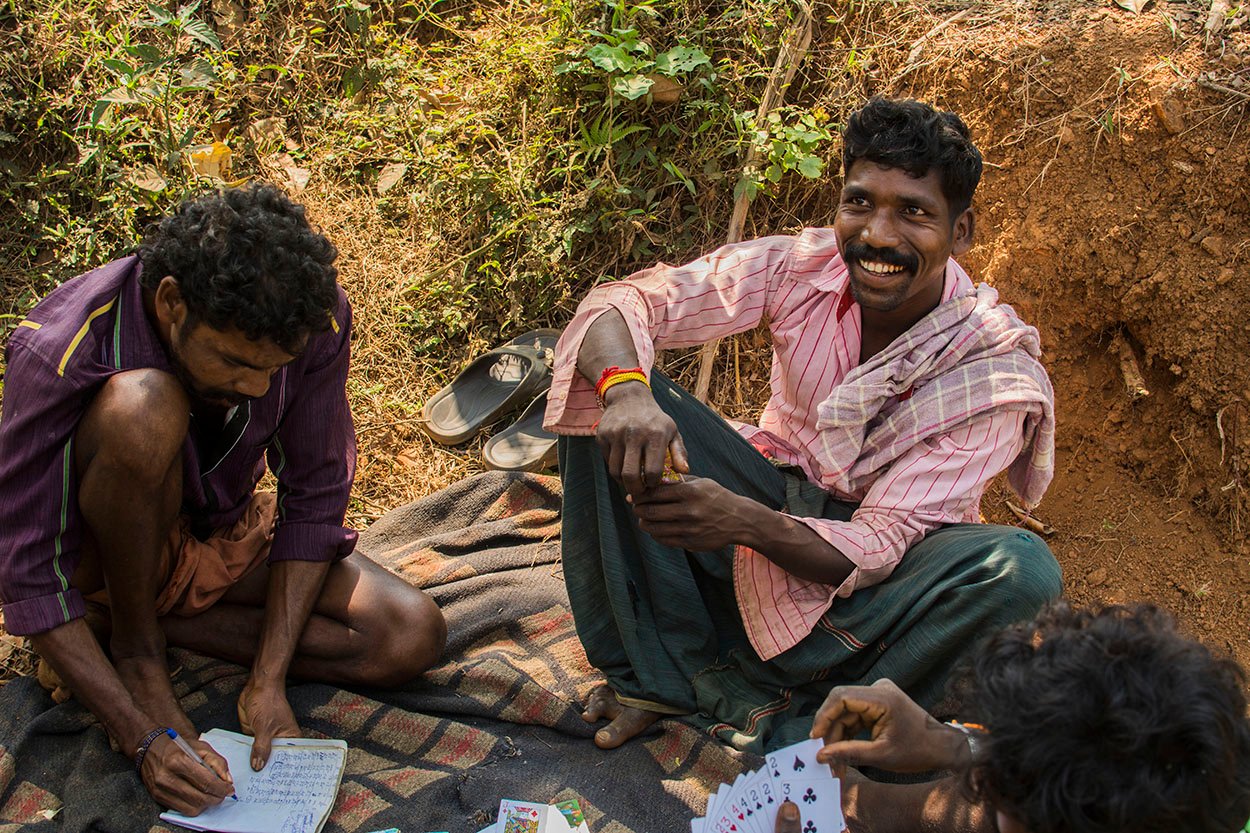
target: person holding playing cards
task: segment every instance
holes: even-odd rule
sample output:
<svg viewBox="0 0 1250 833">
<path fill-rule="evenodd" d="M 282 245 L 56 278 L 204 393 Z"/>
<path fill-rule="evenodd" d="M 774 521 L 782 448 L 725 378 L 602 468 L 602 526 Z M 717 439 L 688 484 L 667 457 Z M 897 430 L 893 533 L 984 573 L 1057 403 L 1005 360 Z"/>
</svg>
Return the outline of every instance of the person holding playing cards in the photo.
<svg viewBox="0 0 1250 833">
<path fill-rule="evenodd" d="M 833 225 L 729 245 L 684 266 L 659 265 L 595 289 L 584 299 L 558 346 L 545 426 L 558 434 L 564 493 L 562 541 L 564 573 L 577 629 L 590 660 L 608 679 L 586 704 L 585 719 L 611 721 L 594 736 L 599 747 L 615 748 L 666 714 L 684 719 L 743 750 L 771 750 L 806 737 L 812 715 L 832 686 L 891 678 L 920 703 L 933 705 L 957 659 L 981 637 L 1011 622 L 1028 618 L 1060 592 L 1060 568 L 1041 538 L 1020 529 L 978 523 L 980 495 L 1000 471 L 1028 506 L 1040 500 L 1053 472 L 1053 390 L 1040 360 L 1039 336 L 984 284 L 977 286 L 953 258 L 970 249 L 975 225 L 971 198 L 981 175 L 982 159 L 960 117 L 916 101 L 874 99 L 850 117 L 843 139 L 843 185 Z M 751 329 L 766 321 L 774 347 L 770 397 L 757 426 L 729 423 L 652 367 L 656 349 L 694 345 Z"/>
<path fill-rule="evenodd" d="M 843 791 L 850 830 L 884 833 L 924 830 L 1012 833 L 1223 833 L 1240 829 L 1250 813 L 1250 720 L 1247 716 L 1246 673 L 1231 659 L 1217 656 L 1197 641 L 1178 633 L 1172 616 L 1148 604 L 1078 611 L 1061 602 L 1045 609 L 1034 621 L 1005 628 L 976 650 L 951 687 L 968 724 L 940 724 L 890 681 L 834 688 L 818 712 L 810 733 L 823 745 L 815 758 L 847 775 Z M 789 833 L 841 824 L 841 807 L 832 814 L 796 804 L 775 816 L 775 833 Z M 943 779 L 914 784 L 887 784 L 863 779 L 847 766 L 871 766 L 896 773 L 949 772 Z"/>
</svg>

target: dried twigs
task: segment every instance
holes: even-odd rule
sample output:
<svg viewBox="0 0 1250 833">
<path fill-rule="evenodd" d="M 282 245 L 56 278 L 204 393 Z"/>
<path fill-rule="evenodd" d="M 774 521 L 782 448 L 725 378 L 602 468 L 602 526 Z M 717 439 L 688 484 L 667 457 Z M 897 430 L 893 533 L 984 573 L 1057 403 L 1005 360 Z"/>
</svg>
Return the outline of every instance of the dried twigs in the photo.
<svg viewBox="0 0 1250 833">
<path fill-rule="evenodd" d="M 1146 387 L 1136 356 L 1128 342 L 1121 333 L 1117 333 L 1113 340 L 1113 345 L 1118 355 L 1126 390 L 1131 400 L 1135 401 L 1150 395 L 1150 391 Z"/>
<path fill-rule="evenodd" d="M 1229 0 L 1212 0 L 1207 20 L 1205 26 L 1205 42 L 1209 45 L 1219 38 L 1223 30 L 1231 4 Z"/>
<path fill-rule="evenodd" d="M 1032 515 L 1029 511 L 1017 506 L 1010 501 L 1005 501 L 1006 506 L 1017 518 L 1024 527 L 1037 534 L 1047 536 L 1051 535 L 1055 533 L 1055 528 L 1045 523 Z"/>
<path fill-rule="evenodd" d="M 904 67 L 894 78 L 892 83 L 896 83 L 920 67 L 919 59 L 926 45 L 945 29 L 969 16 L 973 12 L 973 8 L 966 8 L 944 19 L 915 41 L 909 53 Z"/>
<path fill-rule="evenodd" d="M 780 105 L 798 67 L 808 52 L 813 32 L 810 6 L 806 0 L 795 0 L 796 16 L 779 51 L 757 111 L 756 124 L 764 124 L 769 114 Z M 700 401 L 707 402 L 713 365 L 719 344 L 718 339 L 704 345 L 700 352 L 700 365 L 694 394 Z M 736 198 L 726 237 L 726 244 L 740 242 L 750 201 L 744 191 Z M 743 170 L 748 171 L 760 162 L 761 152 L 753 142 L 744 161 Z"/>
</svg>

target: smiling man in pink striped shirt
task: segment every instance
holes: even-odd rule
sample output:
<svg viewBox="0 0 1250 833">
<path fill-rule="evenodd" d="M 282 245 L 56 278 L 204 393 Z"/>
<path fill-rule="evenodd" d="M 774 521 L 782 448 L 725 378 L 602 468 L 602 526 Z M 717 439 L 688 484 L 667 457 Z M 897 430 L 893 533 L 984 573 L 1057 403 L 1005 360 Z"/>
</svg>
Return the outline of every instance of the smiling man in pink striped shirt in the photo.
<svg viewBox="0 0 1250 833">
<path fill-rule="evenodd" d="M 975 223 L 971 203 L 983 163 L 960 118 L 918 102 L 875 99 L 851 117 L 844 138 L 844 182 L 834 226 L 726 246 L 684 267 L 660 265 L 591 291 L 560 340 L 546 426 L 559 434 L 565 493 L 563 543 L 565 576 L 577 627 L 590 659 L 608 678 L 586 706 L 587 721 L 611 720 L 594 738 L 602 748 L 616 747 L 664 715 L 679 715 L 739 748 L 760 750 L 799 740 L 830 686 L 891 678 L 925 706 L 935 704 L 952 664 L 985 633 L 1031 615 L 1060 592 L 1060 569 L 1045 544 L 1027 531 L 978 523 L 980 498 L 988 481 L 1001 472 L 1029 506 L 1041 499 L 1053 468 L 1053 392 L 1040 360 L 1039 335 L 952 260 L 971 246 Z M 774 346 L 770 399 L 757 426 L 728 424 L 652 368 L 656 348 L 691 346 L 752 328 L 767 320 Z M 682 479 L 665 475 L 666 460 Z"/>
</svg>

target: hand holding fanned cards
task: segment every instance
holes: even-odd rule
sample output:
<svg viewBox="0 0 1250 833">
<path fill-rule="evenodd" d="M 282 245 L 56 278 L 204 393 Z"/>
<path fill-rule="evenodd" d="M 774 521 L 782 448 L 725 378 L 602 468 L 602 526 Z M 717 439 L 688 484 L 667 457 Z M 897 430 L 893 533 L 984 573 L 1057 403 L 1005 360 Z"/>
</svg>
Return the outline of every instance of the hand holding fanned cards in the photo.
<svg viewBox="0 0 1250 833">
<path fill-rule="evenodd" d="M 798 743 L 767 755 L 765 767 L 738 778 L 733 785 L 724 784 L 710 796 L 706 816 L 691 820 L 691 833 L 773 833 L 779 805 L 788 799 L 800 807 L 803 833 L 843 833 L 847 830 L 841 808 L 840 782 L 827 766 L 816 761 L 816 754 L 825 744 L 819 738 Z"/>
</svg>

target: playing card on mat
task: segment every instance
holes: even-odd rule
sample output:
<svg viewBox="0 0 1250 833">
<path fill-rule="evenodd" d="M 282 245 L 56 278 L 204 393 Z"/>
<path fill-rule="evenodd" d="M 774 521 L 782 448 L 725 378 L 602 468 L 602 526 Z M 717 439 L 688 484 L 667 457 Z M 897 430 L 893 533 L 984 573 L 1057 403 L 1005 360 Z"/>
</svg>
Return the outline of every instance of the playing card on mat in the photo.
<svg viewBox="0 0 1250 833">
<path fill-rule="evenodd" d="M 775 819 L 775 812 L 779 805 L 772 786 L 772 780 L 766 769 L 762 769 L 757 772 L 757 778 L 752 785 L 748 786 L 747 793 L 752 802 L 752 806 L 758 813 L 762 813 L 766 819 Z M 765 833 L 771 833 L 771 829 L 766 826 Z"/>
<path fill-rule="evenodd" d="M 497 823 L 500 833 L 540 833 L 548 810 L 547 805 L 534 802 L 528 802 L 506 799 L 501 801 Z"/>
<path fill-rule="evenodd" d="M 714 819 L 719 817 L 714 815 L 718 804 L 720 800 L 720 794 L 724 791 L 729 789 L 729 785 L 721 784 L 716 791 L 709 795 L 707 807 L 705 809 L 705 828 L 708 828 Z"/>
<path fill-rule="evenodd" d="M 723 816 L 727 816 L 729 804 L 733 801 L 746 778 L 746 774 L 739 774 L 732 785 L 723 785 L 718 792 L 717 804 L 714 812 L 709 814 L 708 818 L 710 822 L 719 822 Z"/>
</svg>

